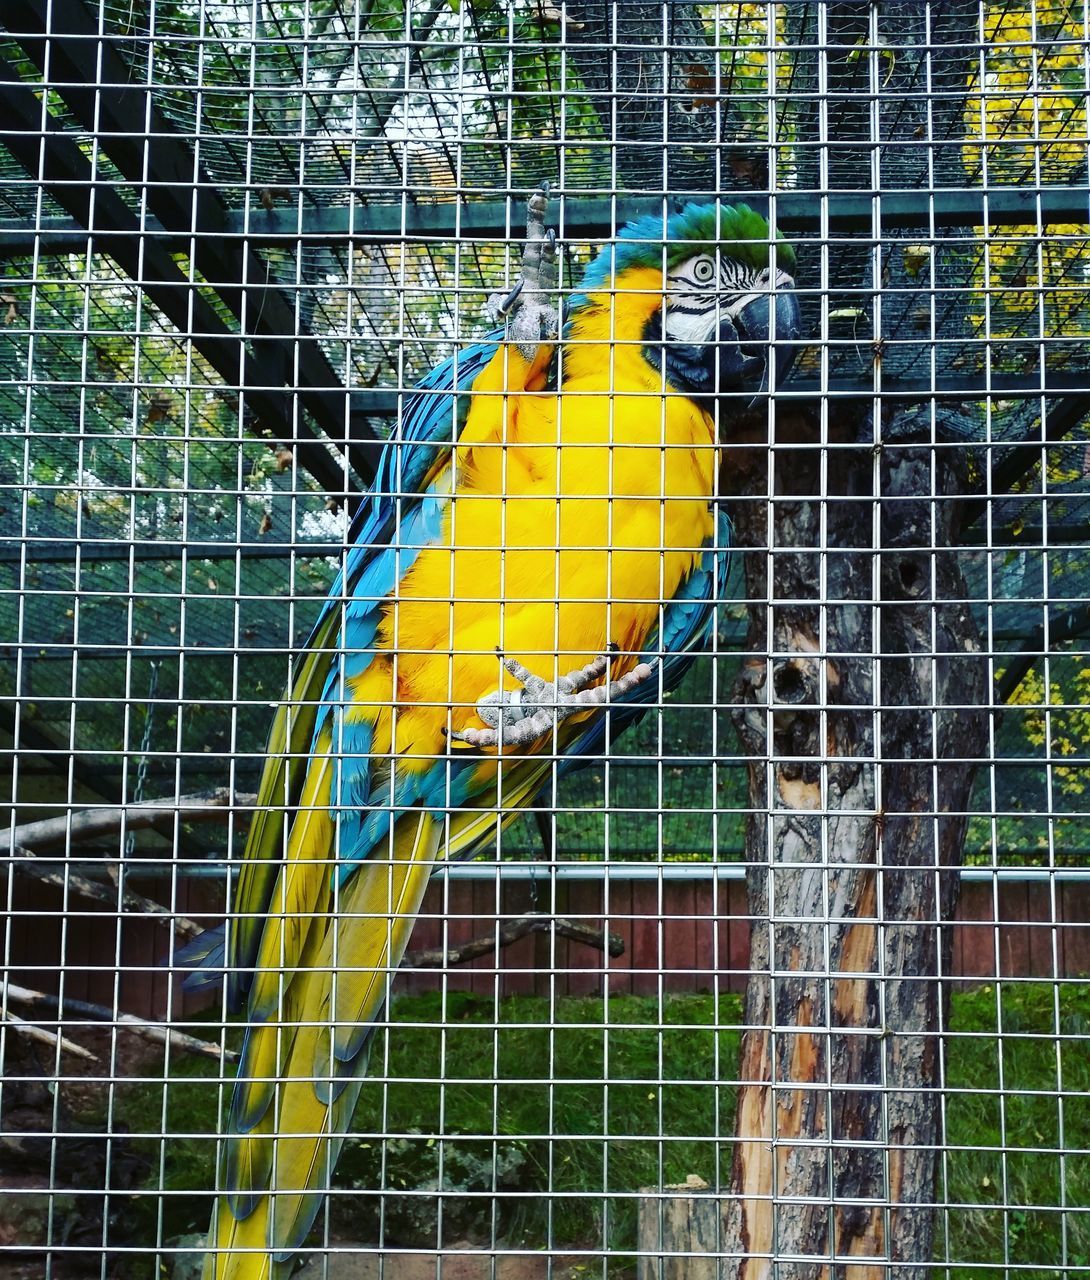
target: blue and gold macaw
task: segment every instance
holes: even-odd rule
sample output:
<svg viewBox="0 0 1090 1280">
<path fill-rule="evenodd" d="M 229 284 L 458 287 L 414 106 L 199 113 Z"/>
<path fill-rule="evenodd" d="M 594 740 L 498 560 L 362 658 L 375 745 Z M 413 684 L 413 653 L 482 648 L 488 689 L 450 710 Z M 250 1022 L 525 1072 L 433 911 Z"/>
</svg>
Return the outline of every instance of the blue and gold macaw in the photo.
<svg viewBox="0 0 1090 1280">
<path fill-rule="evenodd" d="M 711 632 L 725 573 L 725 532 L 714 516 L 717 400 L 721 425 L 788 368 L 799 325 L 791 249 L 772 238 L 765 218 L 745 206 L 691 205 L 669 218 L 633 222 L 592 262 L 560 321 L 549 300 L 555 277 L 555 240 L 544 229 L 545 188 L 531 199 L 521 284 L 496 307 L 507 331 L 437 367 L 410 399 L 352 531 L 354 541 L 275 719 L 230 921 L 189 950 L 197 982 L 226 980 L 229 1006 L 244 1010 L 247 1027 L 229 1113 L 205 1275 L 216 1280 L 275 1280 L 313 1225 L 355 1108 L 372 1032 L 436 863 L 494 848 L 498 831 L 539 795 L 553 772 L 596 752 L 676 682 Z"/>
</svg>

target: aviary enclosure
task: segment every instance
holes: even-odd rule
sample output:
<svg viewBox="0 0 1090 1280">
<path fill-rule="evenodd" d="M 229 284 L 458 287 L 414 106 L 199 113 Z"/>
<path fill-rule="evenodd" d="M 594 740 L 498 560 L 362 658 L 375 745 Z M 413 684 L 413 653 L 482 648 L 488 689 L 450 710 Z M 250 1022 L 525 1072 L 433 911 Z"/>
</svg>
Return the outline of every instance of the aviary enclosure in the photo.
<svg viewBox="0 0 1090 1280">
<path fill-rule="evenodd" d="M 671 230 L 691 202 L 758 213 L 766 326 L 740 358 L 764 377 L 715 387 L 691 413 L 715 426 L 704 598 L 664 591 L 643 651 L 657 672 L 635 717 L 610 695 L 583 720 L 602 729 L 575 762 L 560 717 L 532 748 L 534 787 L 476 802 L 506 822 L 469 860 L 443 862 L 463 812 L 450 791 L 416 810 L 439 842 L 403 962 L 388 941 L 369 1057 L 336 1171 L 294 1260 L 257 1249 L 214 1275 L 519 1280 L 900 1280 L 1090 1276 L 1090 792 L 1090 235 L 1090 14 L 1083 0 L 802 0 L 624 3 L 536 0 L 5 0 L 0 9 L 0 721 L 5 799 L 0 1047 L 0 1277 L 198 1278 L 216 1191 L 227 1192 L 242 1025 L 220 988 L 184 989 L 186 946 L 227 914 L 238 931 L 299 918 L 276 893 L 256 912 L 242 866 L 253 823 L 280 822 L 273 873 L 308 800 L 258 783 L 277 748 L 306 769 L 318 694 L 344 712 L 353 692 L 308 687 L 274 720 L 309 651 L 346 664 L 355 557 L 402 553 L 401 514 L 421 511 L 412 424 L 437 403 L 449 443 L 486 394 L 448 373 L 505 317 L 485 303 L 524 276 L 527 198 L 546 182 L 560 270 L 548 286 L 576 330 L 586 267 L 635 218 L 667 271 Z M 623 395 L 565 396 L 556 360 L 522 395 L 621 422 Z M 668 688 L 670 617 L 707 622 L 682 681 Z M 310 807 L 333 831 L 359 830 L 359 800 L 343 794 Z M 656 371 L 642 394 L 655 433 L 679 397 Z M 600 566 L 619 554 L 608 536 L 566 552 Z M 660 441 L 646 455 L 652 503 L 671 453 Z M 430 763 L 453 778 L 462 744 L 452 737 Z M 715 242 L 704 254 L 720 272 L 737 246 Z M 539 651 L 568 667 L 549 626 Z M 288 1094 L 275 1054 L 267 1088 Z"/>
</svg>

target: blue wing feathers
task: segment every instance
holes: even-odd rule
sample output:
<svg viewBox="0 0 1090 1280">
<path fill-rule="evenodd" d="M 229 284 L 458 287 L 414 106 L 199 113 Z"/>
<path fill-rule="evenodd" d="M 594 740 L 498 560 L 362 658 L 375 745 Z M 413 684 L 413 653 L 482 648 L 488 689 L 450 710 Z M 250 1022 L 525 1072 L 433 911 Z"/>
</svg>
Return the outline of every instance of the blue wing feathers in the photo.
<svg viewBox="0 0 1090 1280">
<path fill-rule="evenodd" d="M 354 720 L 338 709 L 332 740 L 332 748 L 339 755 L 331 797 L 333 808 L 330 815 L 335 822 L 339 811 L 340 816 L 338 857 L 343 858 L 357 856 L 362 840 L 361 828 L 370 799 L 371 779 L 369 763 L 373 729 L 369 723 Z"/>
<path fill-rule="evenodd" d="M 383 448 L 369 499 L 361 504 L 350 526 L 344 561 L 320 612 L 306 647 L 310 649 L 332 610 L 345 609 L 339 642 L 330 652 L 330 664 L 314 729 L 314 739 L 326 728 L 335 729 L 334 750 L 342 752 L 336 803 L 342 807 L 341 856 L 358 859 L 374 844 L 366 844 L 365 820 L 373 815 L 352 812 L 373 802 L 368 759 L 369 739 L 339 716 L 345 699 L 345 681 L 363 673 L 372 659 L 381 605 L 420 550 L 442 532 L 443 495 L 421 492 L 425 479 L 438 460 L 451 450 L 468 416 L 468 391 L 494 354 L 501 334 L 495 334 L 435 366 L 406 399 L 399 428 Z M 220 983 L 227 957 L 222 926 L 205 932 L 176 954 L 176 964 L 194 968 L 184 983 L 189 990 Z M 392 815 L 388 798 L 373 827 L 380 834 L 388 830 Z"/>
<path fill-rule="evenodd" d="M 357 576 L 372 560 L 377 549 L 391 545 L 394 538 L 403 547 L 408 510 L 405 505 L 419 503 L 422 483 L 439 458 L 453 447 L 468 415 L 468 391 L 495 352 L 499 337 L 471 346 L 437 365 L 406 400 L 399 430 L 387 441 L 381 455 L 369 501 L 362 503 L 348 530 L 349 548 L 342 573 L 336 578 L 322 616 L 345 595 L 354 596 Z M 399 527 L 397 507 L 400 500 L 402 507 Z"/>
<path fill-rule="evenodd" d="M 331 709 L 351 699 L 347 682 L 361 676 L 371 662 L 383 603 L 422 551 L 441 535 L 447 497 L 433 487 L 421 489 L 428 474 L 456 442 L 468 414 L 467 392 L 496 350 L 495 341 L 473 345 L 432 369 L 407 401 L 399 429 L 383 450 L 369 501 L 362 505 L 349 530 L 350 548 L 316 625 L 333 609 L 344 605 L 339 662 L 332 662 L 314 732 L 315 741 L 330 724 Z M 376 799 L 370 796 L 369 759 L 370 733 L 335 716 L 333 723 L 333 749 L 342 756 L 332 803 L 343 815 L 339 842 L 343 876 L 387 833 L 393 816 L 389 800 L 367 815 L 359 810 Z"/>
</svg>

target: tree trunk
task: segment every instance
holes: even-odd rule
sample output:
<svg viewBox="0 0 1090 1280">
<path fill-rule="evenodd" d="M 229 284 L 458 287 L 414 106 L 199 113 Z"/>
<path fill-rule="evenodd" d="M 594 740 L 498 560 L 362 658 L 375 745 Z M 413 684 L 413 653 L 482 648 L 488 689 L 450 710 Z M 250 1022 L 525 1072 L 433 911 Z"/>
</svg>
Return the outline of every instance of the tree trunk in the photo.
<svg viewBox="0 0 1090 1280">
<path fill-rule="evenodd" d="M 753 923 L 730 1200 L 724 1210 L 724 1274 L 744 1280 L 924 1280 L 932 1259 L 936 1148 L 940 1143 L 940 979 L 948 969 L 949 936 L 974 770 L 986 746 L 986 674 L 954 549 L 964 482 L 960 455 L 928 413 L 872 416 L 834 405 L 824 432 L 806 413 L 780 408 L 773 427 L 750 435 L 751 448 L 729 450 L 724 469 L 739 544 L 745 548 L 749 636 L 733 714 L 749 763 L 748 904 Z M 794 71 L 794 91 L 824 88 L 799 115 L 796 184 L 802 188 L 898 189 L 963 181 L 959 137 L 970 44 L 976 40 L 976 0 L 891 0 L 881 7 L 860 2 L 792 5 L 787 37 L 804 48 Z M 917 307 L 898 247 L 884 243 L 879 257 L 867 243 L 830 246 L 825 287 L 835 291 L 828 306 L 882 304 L 872 323 L 858 325 L 875 340 L 906 331 L 906 308 Z M 938 284 L 953 261 L 944 254 L 929 278 Z M 928 105 L 928 87 L 948 95 Z"/>
<path fill-rule="evenodd" d="M 778 1279 L 922 1280 L 931 1257 L 936 1146 L 939 1142 L 939 980 L 948 968 L 949 941 L 940 925 L 953 914 L 973 769 L 986 744 L 985 670 L 952 543 L 963 482 L 954 449 L 933 452 L 911 418 L 887 425 L 880 455 L 870 441 L 832 451 L 823 487 L 817 449 L 777 452 L 772 488 L 762 448 L 733 454 L 732 474 L 741 491 L 733 509 L 739 543 L 746 548 L 746 594 L 753 602 L 745 661 L 736 692 L 736 726 L 749 756 L 748 903 L 753 925 L 731 1199 L 725 1216 L 725 1250 L 740 1257 L 739 1280 L 769 1276 L 774 1254 Z M 817 443 L 806 422 L 783 414 L 779 438 Z M 769 582 L 766 531 L 774 539 Z"/>
<path fill-rule="evenodd" d="M 966 177 L 963 160 L 965 96 L 968 73 L 975 69 L 979 35 L 979 0 L 887 0 L 881 5 L 860 0 L 796 0 L 788 6 L 784 38 L 794 50 L 790 87 L 797 140 L 805 143 L 791 158 L 797 188 L 821 191 L 823 165 L 830 189 L 914 190 L 922 186 L 962 186 Z"/>
</svg>

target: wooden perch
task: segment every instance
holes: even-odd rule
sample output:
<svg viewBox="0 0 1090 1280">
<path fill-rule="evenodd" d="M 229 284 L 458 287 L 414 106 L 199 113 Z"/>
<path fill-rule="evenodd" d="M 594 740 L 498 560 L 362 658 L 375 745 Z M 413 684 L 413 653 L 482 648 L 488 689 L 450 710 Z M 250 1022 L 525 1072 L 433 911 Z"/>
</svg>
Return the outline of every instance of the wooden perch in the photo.
<svg viewBox="0 0 1090 1280">
<path fill-rule="evenodd" d="M 195 937 L 202 931 L 202 926 L 131 890 L 119 890 L 115 885 L 103 885 L 68 868 L 55 857 L 39 861 L 41 851 L 57 845 L 67 845 L 115 833 L 155 827 L 167 822 L 221 821 L 234 815 L 237 809 L 251 807 L 257 802 L 255 794 L 234 794 L 226 788 L 211 792 L 149 801 L 131 805 L 90 809 L 23 824 L 0 833 L 0 853 L 19 860 L 20 867 L 42 882 L 132 914 L 146 916 L 184 936 Z"/>
<path fill-rule="evenodd" d="M 233 794 L 229 789 L 221 788 L 212 792 L 152 800 L 124 806 L 97 807 L 24 824 L 0 833 L 0 854 L 13 852 L 15 846 L 38 851 L 57 845 L 71 844 L 118 832 L 123 828 L 130 831 L 156 827 L 165 823 L 221 821 L 232 815 L 234 810 L 253 807 L 257 802 L 254 794 Z"/>
<path fill-rule="evenodd" d="M 179 1051 L 230 1062 L 237 1061 L 239 1055 L 229 1050 L 222 1050 L 219 1045 L 173 1029 L 163 1024 L 150 1022 L 127 1013 L 115 1013 L 107 1007 L 66 997 L 63 1002 L 64 1014 L 112 1024 L 128 1029 L 154 1043 L 168 1044 Z M 57 996 L 25 988 L 9 982 L 0 986 L 0 997 L 35 1010 L 55 1012 L 61 1009 L 61 1001 Z M 88 1051 L 68 1041 L 61 1042 L 72 1051 L 93 1057 Z M 9 1018 L 21 1024 L 21 1028 L 27 1025 L 10 1013 Z"/>
<path fill-rule="evenodd" d="M 430 948 L 406 953 L 401 966 L 410 969 L 441 968 L 466 963 L 508 946 L 529 934 L 553 931 L 559 936 L 587 945 L 616 958 L 624 953 L 624 942 L 618 935 L 575 921 L 543 915 L 528 915 L 507 921 L 494 933 L 448 948 Z"/>
<path fill-rule="evenodd" d="M 28 1022 L 9 1010 L 3 1012 L 2 1017 L 17 1031 L 31 1039 L 52 1046 L 59 1045 L 65 1051 L 89 1061 L 98 1061 L 97 1056 L 89 1050 L 60 1035 Z"/>
</svg>

